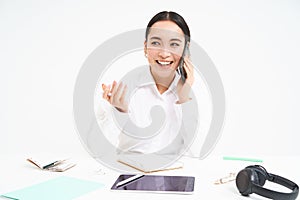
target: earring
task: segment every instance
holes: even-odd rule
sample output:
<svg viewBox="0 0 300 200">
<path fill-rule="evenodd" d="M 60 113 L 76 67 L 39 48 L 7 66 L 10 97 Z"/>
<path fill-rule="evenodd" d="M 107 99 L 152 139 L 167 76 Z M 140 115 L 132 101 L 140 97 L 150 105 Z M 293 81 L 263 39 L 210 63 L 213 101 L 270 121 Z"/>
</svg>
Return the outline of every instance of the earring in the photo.
<svg viewBox="0 0 300 200">
<path fill-rule="evenodd" d="M 147 58 L 147 53 L 145 53 L 145 57 Z"/>
</svg>

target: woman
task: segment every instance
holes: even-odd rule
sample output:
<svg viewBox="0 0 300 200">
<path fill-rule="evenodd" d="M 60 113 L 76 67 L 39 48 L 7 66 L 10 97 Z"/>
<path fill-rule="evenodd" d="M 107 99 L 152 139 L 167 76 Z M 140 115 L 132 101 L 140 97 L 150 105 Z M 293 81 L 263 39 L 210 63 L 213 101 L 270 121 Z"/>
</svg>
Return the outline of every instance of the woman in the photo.
<svg viewBox="0 0 300 200">
<path fill-rule="evenodd" d="M 194 76 L 193 67 L 189 59 L 189 52 L 190 33 L 189 28 L 183 17 L 174 12 L 163 11 L 155 15 L 148 23 L 145 36 L 144 48 L 144 52 L 150 66 L 138 70 L 137 77 L 142 77 L 147 82 L 136 86 L 134 93 L 130 95 L 129 102 L 126 97 L 128 86 L 127 84 L 114 82 L 110 85 L 103 84 L 103 98 L 105 99 L 120 112 L 129 114 L 132 121 L 137 125 L 141 127 L 145 127 L 152 123 L 149 114 L 153 106 L 158 105 L 164 109 L 166 115 L 166 119 L 163 127 L 156 133 L 152 137 L 144 138 L 142 131 L 139 137 L 132 137 L 127 134 L 121 133 L 119 139 L 119 148 L 124 151 L 130 152 L 147 153 L 155 153 L 159 152 L 168 153 L 178 153 L 184 148 L 184 134 L 181 129 L 182 114 L 181 105 L 190 101 L 190 97 L 191 87 L 194 81 Z M 186 75 L 182 78 L 184 70 Z M 179 75 L 179 69 L 182 75 Z"/>
</svg>

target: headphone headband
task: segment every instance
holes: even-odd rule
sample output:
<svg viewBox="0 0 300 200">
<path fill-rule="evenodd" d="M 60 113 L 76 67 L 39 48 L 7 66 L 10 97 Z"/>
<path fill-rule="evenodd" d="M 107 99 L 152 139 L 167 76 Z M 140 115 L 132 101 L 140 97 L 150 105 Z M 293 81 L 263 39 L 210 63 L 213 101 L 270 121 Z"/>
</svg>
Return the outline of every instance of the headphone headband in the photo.
<svg viewBox="0 0 300 200">
<path fill-rule="evenodd" d="M 259 165 L 253 165 L 247 167 L 239 172 L 236 178 L 236 184 L 239 191 L 242 195 L 247 196 L 252 193 L 255 193 L 259 195 L 263 196 L 267 198 L 276 199 L 293 200 L 297 198 L 299 190 L 299 188 L 297 184 L 283 177 L 273 174 L 267 172 L 265 168 Z M 292 190 L 292 192 L 290 193 L 286 193 L 275 191 L 268 189 L 264 188 L 263 185 L 264 185 L 266 180 L 279 184 Z"/>
</svg>

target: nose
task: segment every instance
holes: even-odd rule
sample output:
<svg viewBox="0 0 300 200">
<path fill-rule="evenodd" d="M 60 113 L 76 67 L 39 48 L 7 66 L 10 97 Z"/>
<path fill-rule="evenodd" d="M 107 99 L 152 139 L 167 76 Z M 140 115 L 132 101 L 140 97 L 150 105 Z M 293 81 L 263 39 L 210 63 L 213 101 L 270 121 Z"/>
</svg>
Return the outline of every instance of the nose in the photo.
<svg viewBox="0 0 300 200">
<path fill-rule="evenodd" d="M 160 49 L 160 50 L 158 55 L 162 58 L 166 58 L 170 56 L 171 54 L 169 50 L 164 48 Z"/>
</svg>

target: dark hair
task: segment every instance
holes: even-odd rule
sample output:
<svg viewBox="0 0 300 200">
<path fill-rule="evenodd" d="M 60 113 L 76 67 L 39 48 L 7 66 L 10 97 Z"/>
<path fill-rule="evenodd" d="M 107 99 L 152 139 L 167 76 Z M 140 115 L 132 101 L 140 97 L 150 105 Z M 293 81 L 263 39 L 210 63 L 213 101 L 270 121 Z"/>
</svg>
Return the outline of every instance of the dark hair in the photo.
<svg viewBox="0 0 300 200">
<path fill-rule="evenodd" d="M 190 42 L 190 32 L 189 28 L 187 24 L 182 16 L 175 12 L 169 11 L 164 11 L 157 13 L 149 22 L 147 26 L 146 33 L 145 38 L 146 36 L 146 41 L 150 30 L 150 29 L 154 23 L 158 22 L 159 21 L 164 21 L 168 20 L 173 22 L 179 26 L 183 32 L 185 36 L 186 41 L 189 42 Z"/>
</svg>

